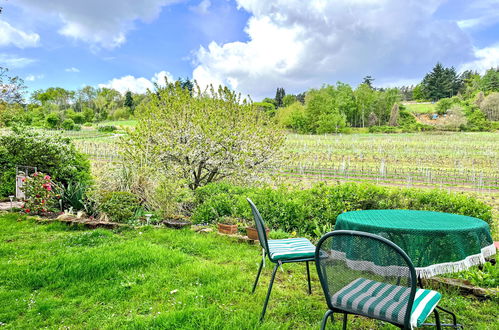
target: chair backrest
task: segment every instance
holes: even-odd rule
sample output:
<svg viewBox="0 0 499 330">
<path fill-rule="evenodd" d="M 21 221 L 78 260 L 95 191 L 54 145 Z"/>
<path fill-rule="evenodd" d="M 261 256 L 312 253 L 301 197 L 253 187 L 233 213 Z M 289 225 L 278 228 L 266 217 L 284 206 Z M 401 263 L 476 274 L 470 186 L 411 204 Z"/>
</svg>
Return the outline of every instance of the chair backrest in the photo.
<svg viewBox="0 0 499 330">
<path fill-rule="evenodd" d="M 252 199 L 247 198 L 247 200 L 251 208 L 254 218 L 260 244 L 267 254 L 268 255 L 269 255 L 269 251 L 268 244 L 264 222 L 258 210 L 254 204 L 251 200 Z"/>
<path fill-rule="evenodd" d="M 345 230 L 337 230 L 324 235 L 317 244 L 315 257 L 315 261 L 319 277 L 329 309 L 338 308 L 345 310 L 345 306 L 339 306 L 338 299 L 345 299 L 347 292 L 352 292 L 352 288 L 362 285 L 369 285 L 376 295 L 381 295 L 383 298 L 369 300 L 370 307 L 381 303 L 384 298 L 392 298 L 407 301 L 407 304 L 394 312 L 397 320 L 406 327 L 410 329 L 410 320 L 412 307 L 417 288 L 417 281 L 415 269 L 410 259 L 404 251 L 392 242 L 380 236 L 364 232 Z M 391 322 L 394 318 L 370 315 L 367 311 L 366 316 L 382 319 Z M 369 310 L 366 301 L 359 301 L 363 304 L 363 309 Z M 359 312 L 354 310 L 350 312 Z"/>
</svg>

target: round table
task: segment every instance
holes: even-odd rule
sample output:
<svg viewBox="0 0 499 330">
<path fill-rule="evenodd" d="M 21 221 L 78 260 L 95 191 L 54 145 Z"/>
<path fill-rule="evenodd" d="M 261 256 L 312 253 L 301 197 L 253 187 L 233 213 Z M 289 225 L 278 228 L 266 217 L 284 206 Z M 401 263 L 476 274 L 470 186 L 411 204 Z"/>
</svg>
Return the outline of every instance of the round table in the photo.
<svg viewBox="0 0 499 330">
<path fill-rule="evenodd" d="M 490 233 L 490 229 L 487 223 L 477 218 L 453 214 L 429 211 L 401 210 L 365 210 L 347 212 L 339 215 L 336 221 L 335 230 L 353 230 L 373 233 L 388 239 L 403 249 L 411 259 L 420 278 L 427 278 L 440 274 L 461 271 L 478 264 L 485 263 L 485 258 L 495 254 L 496 250 Z"/>
</svg>

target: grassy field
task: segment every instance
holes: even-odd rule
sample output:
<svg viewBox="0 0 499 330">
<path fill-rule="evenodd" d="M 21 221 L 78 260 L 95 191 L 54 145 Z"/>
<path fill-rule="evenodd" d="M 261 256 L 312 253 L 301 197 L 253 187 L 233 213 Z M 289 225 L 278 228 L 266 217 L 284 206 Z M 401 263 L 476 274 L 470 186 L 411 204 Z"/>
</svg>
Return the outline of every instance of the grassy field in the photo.
<svg viewBox="0 0 499 330">
<path fill-rule="evenodd" d="M 178 230 L 146 228 L 116 232 L 100 229 L 92 231 L 57 223 L 51 224 L 39 224 L 12 214 L 0 215 L 0 324 L 12 329 L 57 328 L 110 328 L 242 329 L 317 329 L 325 309 L 325 304 L 317 278 L 313 270 L 313 295 L 306 295 L 305 265 L 285 265 L 284 272 L 278 272 L 265 323 L 259 324 L 258 320 L 270 276 L 270 266 L 265 267 L 256 295 L 249 294 L 256 273 L 261 251 L 259 247 L 210 233 L 201 234 L 188 230 Z M 457 312 L 461 323 L 472 329 L 497 329 L 498 300 L 479 301 L 474 298 L 461 296 L 455 292 L 441 290 L 444 298 L 440 304 Z M 383 329 L 394 328 L 386 323 L 358 317 L 350 319 L 350 329 Z M 330 328 L 340 329 L 340 321 Z"/>
<path fill-rule="evenodd" d="M 409 111 L 416 114 L 423 113 L 434 113 L 436 112 L 435 108 L 436 104 L 434 103 L 404 103 L 405 108 Z"/>
</svg>

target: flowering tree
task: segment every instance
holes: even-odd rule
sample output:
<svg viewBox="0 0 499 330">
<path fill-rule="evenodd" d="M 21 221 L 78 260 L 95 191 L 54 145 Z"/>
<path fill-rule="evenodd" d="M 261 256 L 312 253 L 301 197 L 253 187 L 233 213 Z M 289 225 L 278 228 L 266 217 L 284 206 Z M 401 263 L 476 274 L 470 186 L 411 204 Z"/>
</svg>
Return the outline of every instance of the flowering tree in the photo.
<svg viewBox="0 0 499 330">
<path fill-rule="evenodd" d="M 238 179 L 247 179 L 263 168 L 270 166 L 277 158 L 284 140 L 284 133 L 266 115 L 247 100 L 242 100 L 239 94 L 222 87 L 216 90 L 212 87 L 206 91 L 201 91 L 197 85 L 192 93 L 177 83 L 167 83 L 165 87 L 160 88 L 154 93 L 149 94 L 150 101 L 137 110 L 138 124 L 135 130 L 129 132 L 122 144 L 126 161 L 130 163 L 151 165 L 173 175 L 180 175 L 192 190 L 211 182 L 227 178 Z"/>
<path fill-rule="evenodd" d="M 21 188 L 25 194 L 26 198 L 23 207 L 25 212 L 27 213 L 40 215 L 46 213 L 52 205 L 55 195 L 52 188 L 54 184 L 51 180 L 50 176 L 36 171 L 32 176 L 23 179 L 23 187 Z"/>
</svg>

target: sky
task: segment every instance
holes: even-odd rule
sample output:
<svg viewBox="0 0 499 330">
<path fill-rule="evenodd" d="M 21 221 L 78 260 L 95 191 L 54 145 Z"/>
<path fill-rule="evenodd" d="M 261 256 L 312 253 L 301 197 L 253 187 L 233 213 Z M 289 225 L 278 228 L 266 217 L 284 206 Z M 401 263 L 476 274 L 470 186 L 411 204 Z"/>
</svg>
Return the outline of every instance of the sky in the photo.
<svg viewBox="0 0 499 330">
<path fill-rule="evenodd" d="M 22 77 L 30 91 L 56 86 L 75 90 L 86 85 L 115 88 L 124 94 L 127 90 L 141 93 L 166 79 L 193 78 L 202 86 L 209 84 L 223 84 L 256 100 L 274 96 L 277 87 L 283 87 L 288 94 L 342 81 L 357 86 L 367 74 L 375 78 L 374 85 L 381 87 L 417 84 L 438 61 L 461 71 L 469 69 L 483 72 L 489 68 L 499 66 L 499 0 L 207 0 L 0 0 L 0 66 L 9 68 L 10 74 Z"/>
</svg>

